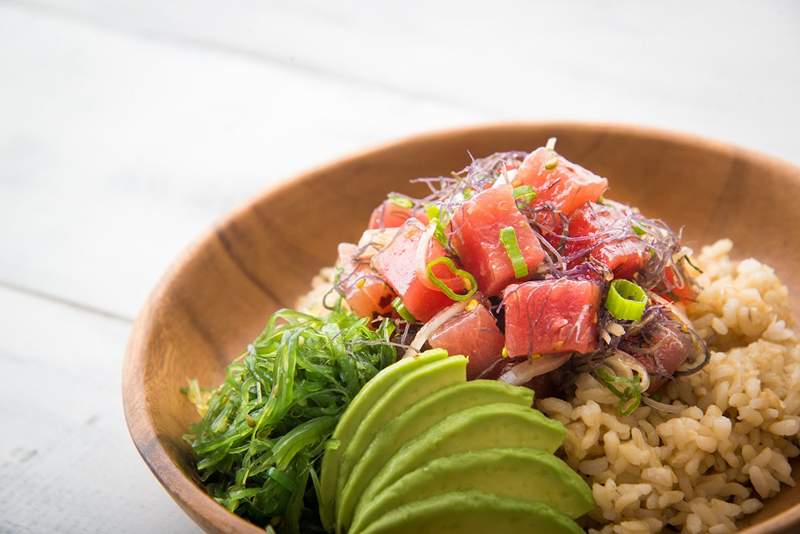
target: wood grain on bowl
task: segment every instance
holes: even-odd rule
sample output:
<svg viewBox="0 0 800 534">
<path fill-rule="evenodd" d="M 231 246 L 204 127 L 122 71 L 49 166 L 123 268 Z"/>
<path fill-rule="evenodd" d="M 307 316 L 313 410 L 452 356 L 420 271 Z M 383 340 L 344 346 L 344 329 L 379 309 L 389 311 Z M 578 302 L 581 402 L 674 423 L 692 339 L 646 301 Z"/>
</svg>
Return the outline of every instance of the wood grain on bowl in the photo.
<svg viewBox="0 0 800 534">
<path fill-rule="evenodd" d="M 123 388 L 126 418 L 133 439 L 141 455 L 172 497 L 205 529 L 212 532 L 264 532 L 215 503 L 199 485 L 189 446 L 180 438 L 198 415 L 179 391 L 189 378 L 197 378 L 204 387 L 220 383 L 226 366 L 263 327 L 268 315 L 281 306 L 288 306 L 309 289 L 310 280 L 320 268 L 333 263 L 339 241 L 356 241 L 372 210 L 389 191 L 421 192 L 423 185 L 410 186 L 409 178 L 447 174 L 469 163 L 468 152 L 477 156 L 505 150 L 528 150 L 543 144 L 549 136 L 557 136 L 559 153 L 611 179 L 610 197 L 638 206 L 649 216 L 662 218 L 676 228 L 685 227 L 686 244 L 697 247 L 723 237 L 733 238 L 737 253 L 755 257 L 774 267 L 789 287 L 795 316 L 800 314 L 800 169 L 752 152 L 693 137 L 633 127 L 558 123 L 492 125 L 421 135 L 352 156 L 301 175 L 265 193 L 232 214 L 189 249 L 156 288 L 133 328 L 124 369 Z M 800 532 L 800 486 L 786 489 L 743 523 L 748 534 Z M 800 470 L 795 462 L 794 480 L 800 481 Z"/>
</svg>

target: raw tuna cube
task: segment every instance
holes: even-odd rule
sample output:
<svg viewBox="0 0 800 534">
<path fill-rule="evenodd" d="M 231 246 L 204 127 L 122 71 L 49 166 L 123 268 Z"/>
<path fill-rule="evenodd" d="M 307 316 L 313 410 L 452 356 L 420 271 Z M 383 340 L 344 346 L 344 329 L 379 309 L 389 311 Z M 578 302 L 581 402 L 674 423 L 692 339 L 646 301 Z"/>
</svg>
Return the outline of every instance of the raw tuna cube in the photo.
<svg viewBox="0 0 800 534">
<path fill-rule="evenodd" d="M 690 335 L 673 326 L 669 323 L 657 324 L 647 330 L 645 338 L 646 345 L 654 348 L 649 352 L 640 352 L 634 357 L 645 367 L 650 377 L 650 384 L 648 391 L 652 392 L 659 388 L 669 380 L 673 375 L 684 363 L 690 355 L 694 354 L 697 350 L 693 343 Z"/>
<path fill-rule="evenodd" d="M 507 184 L 486 190 L 465 202 L 456 210 L 449 226 L 452 245 L 466 269 L 476 278 L 480 291 L 489 296 L 499 295 L 501 290 L 516 279 L 513 267 L 505 247 L 500 240 L 500 231 L 506 227 L 514 228 L 520 249 L 531 274 L 539 266 L 545 254 L 535 234 L 524 215 L 518 210 L 513 194 L 513 187 Z"/>
<path fill-rule="evenodd" d="M 545 148 L 539 148 L 527 156 L 520 167 L 515 179 L 521 184 L 529 185 L 538 193 L 534 203 L 539 204 L 550 202 L 565 215 L 570 215 L 578 208 L 587 202 L 595 201 L 608 189 L 608 182 L 606 178 L 600 177 L 578 165 L 571 162 L 559 155 L 555 151 Z"/>
<path fill-rule="evenodd" d="M 569 237 L 573 239 L 566 244 L 565 251 L 566 256 L 574 256 L 570 266 L 574 266 L 590 257 L 603 264 L 611 270 L 615 278 L 632 278 L 634 274 L 643 268 L 648 258 L 647 244 L 637 236 L 633 235 L 625 214 L 614 208 L 590 202 L 577 210 L 571 217 L 569 227 Z M 622 238 L 613 236 L 625 233 Z"/>
<path fill-rule="evenodd" d="M 431 319 L 436 313 L 454 302 L 438 289 L 432 289 L 418 278 L 417 268 L 418 264 L 417 251 L 424 229 L 420 222 L 412 218 L 403 225 L 394 240 L 372 259 L 373 267 L 378 273 L 395 291 L 402 299 L 404 305 L 417 320 L 425 322 Z M 444 265 L 434 266 L 434 274 L 456 293 L 464 293 L 465 289 L 462 280 L 456 276 Z M 431 238 L 426 257 L 426 263 L 446 255 L 444 248 L 435 240 Z"/>
<path fill-rule="evenodd" d="M 339 289 L 344 295 L 347 304 L 356 315 L 363 317 L 371 317 L 375 315 L 385 315 L 391 312 L 391 303 L 395 295 L 391 288 L 380 278 L 368 264 L 356 261 L 355 256 L 359 249 L 356 245 L 342 242 L 339 246 L 339 264 L 342 269 L 342 274 L 339 285 Z"/>
<path fill-rule="evenodd" d="M 368 229 L 394 228 L 402 226 L 406 221 L 413 216 L 422 222 L 427 224 L 427 217 L 421 209 L 416 209 L 400 206 L 390 200 L 386 200 L 379 205 L 372 213 L 369 222 Z"/>
<path fill-rule="evenodd" d="M 593 281 L 560 279 L 527 282 L 522 284 L 509 286 L 504 292 L 506 346 L 510 356 L 571 352 L 590 353 L 598 347 L 597 316 L 601 290 L 599 285 Z"/>
<path fill-rule="evenodd" d="M 500 331 L 492 314 L 484 305 L 475 300 L 475 304 L 471 303 L 467 305 L 466 311 L 454 317 L 443 324 L 430 336 L 429 343 L 432 347 L 446 349 L 450 355 L 464 355 L 469 357 L 467 372 L 468 379 L 474 379 L 501 357 L 502 350 L 504 345 L 504 336 Z"/>
</svg>

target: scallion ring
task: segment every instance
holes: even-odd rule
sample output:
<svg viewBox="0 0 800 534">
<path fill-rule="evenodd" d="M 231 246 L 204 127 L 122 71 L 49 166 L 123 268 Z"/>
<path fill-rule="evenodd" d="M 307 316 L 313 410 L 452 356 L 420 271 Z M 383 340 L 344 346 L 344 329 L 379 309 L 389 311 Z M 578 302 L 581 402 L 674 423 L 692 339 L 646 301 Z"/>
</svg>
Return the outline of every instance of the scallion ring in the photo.
<svg viewBox="0 0 800 534">
<path fill-rule="evenodd" d="M 477 283 L 473 275 L 465 270 L 459 269 L 451 259 L 445 256 L 443 256 L 428 262 L 426 269 L 429 280 L 447 296 L 452 300 L 459 302 L 464 301 L 472 297 L 477 292 Z M 463 281 L 467 291 L 464 295 L 455 292 L 433 272 L 433 268 L 441 264 L 446 265 L 451 272 Z"/>
<path fill-rule="evenodd" d="M 437 205 L 432 203 L 425 206 L 425 212 L 429 220 L 435 218 L 439 218 L 440 213 L 440 209 Z"/>
<path fill-rule="evenodd" d="M 605 308 L 610 312 L 612 316 L 619 320 L 627 320 L 636 321 L 640 320 L 644 313 L 648 300 L 646 292 L 638 285 L 630 281 L 622 279 L 618 279 L 611 282 L 605 302 Z"/>
<path fill-rule="evenodd" d="M 519 245 L 516 233 L 513 227 L 509 227 L 501 229 L 499 237 L 500 241 L 504 247 L 509 258 L 516 278 L 523 278 L 529 275 L 528 267 Z"/>
<path fill-rule="evenodd" d="M 388 194 L 388 201 L 400 207 L 409 209 L 413 208 L 414 204 L 412 200 L 406 197 L 396 194 Z"/>
<path fill-rule="evenodd" d="M 537 194 L 535 190 L 531 186 L 527 185 L 524 185 L 513 188 L 513 194 L 516 200 L 521 203 L 525 205 L 530 204 L 536 198 Z"/>
<path fill-rule="evenodd" d="M 438 217 L 431 217 L 429 224 L 433 225 L 434 229 L 433 237 L 444 247 L 448 247 L 448 241 L 445 233 L 444 226 L 441 221 Z"/>
<path fill-rule="evenodd" d="M 415 318 L 404 305 L 400 297 L 396 297 L 392 302 L 392 306 L 401 318 L 407 322 L 412 323 L 417 322 Z"/>
</svg>

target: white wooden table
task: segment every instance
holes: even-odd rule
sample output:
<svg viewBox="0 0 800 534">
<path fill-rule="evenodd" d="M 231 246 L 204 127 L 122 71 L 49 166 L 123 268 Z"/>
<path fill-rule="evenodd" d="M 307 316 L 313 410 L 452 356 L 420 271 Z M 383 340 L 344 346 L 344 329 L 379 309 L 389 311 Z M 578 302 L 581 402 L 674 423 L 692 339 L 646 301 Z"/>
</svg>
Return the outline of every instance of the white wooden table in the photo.
<svg viewBox="0 0 800 534">
<path fill-rule="evenodd" d="M 331 1 L 89 0 L 6 0 L 0 4 L 0 532 L 176 532 L 196 530 L 150 474 L 129 441 L 121 410 L 119 369 L 130 325 L 152 286 L 173 258 L 214 220 L 262 188 L 294 172 L 364 146 L 414 132 L 481 121 L 551 118 L 632 122 L 688 131 L 755 148 L 800 164 L 800 4 L 789 0 L 736 6 L 728 1 L 698 3 L 588 2 L 541 3 L 496 0 L 492 2 Z"/>
</svg>

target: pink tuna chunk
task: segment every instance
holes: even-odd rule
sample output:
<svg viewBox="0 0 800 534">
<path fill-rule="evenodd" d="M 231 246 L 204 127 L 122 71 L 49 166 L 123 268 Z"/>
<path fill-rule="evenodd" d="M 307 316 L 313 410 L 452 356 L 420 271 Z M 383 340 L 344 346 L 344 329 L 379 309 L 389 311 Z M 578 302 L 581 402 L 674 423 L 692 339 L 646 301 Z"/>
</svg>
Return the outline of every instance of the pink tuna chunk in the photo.
<svg viewBox="0 0 800 534">
<path fill-rule="evenodd" d="M 465 202 L 454 213 L 450 226 L 452 245 L 466 269 L 476 277 L 480 291 L 487 296 L 498 296 L 506 286 L 515 281 L 516 277 L 508 252 L 500 240 L 500 231 L 508 226 L 514 229 L 519 247 L 529 272 L 533 273 L 544 257 L 544 252 L 526 217 L 518 210 L 511 185 L 504 185 L 486 190 Z"/>
<path fill-rule="evenodd" d="M 501 358 L 501 354 L 504 344 L 504 337 L 497 326 L 494 316 L 483 304 L 479 304 L 473 309 L 460 314 L 447 321 L 435 331 L 429 339 L 429 343 L 432 347 L 446 349 L 450 355 L 464 355 L 469 357 L 467 372 L 468 379 L 474 379 L 497 360 Z"/>
<path fill-rule="evenodd" d="M 520 167 L 515 179 L 522 184 L 531 186 L 537 193 L 534 204 L 551 203 L 557 209 L 568 216 L 585 203 L 595 201 L 609 188 L 607 179 L 599 176 L 557 154 L 555 151 L 540 147 L 527 156 Z"/>
<path fill-rule="evenodd" d="M 522 284 L 509 286 L 504 293 L 506 345 L 510 356 L 567 352 L 590 353 L 598 348 L 597 323 L 601 289 L 594 281 L 560 279 L 527 282 Z"/>
</svg>

